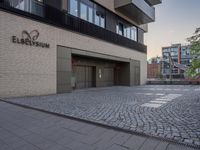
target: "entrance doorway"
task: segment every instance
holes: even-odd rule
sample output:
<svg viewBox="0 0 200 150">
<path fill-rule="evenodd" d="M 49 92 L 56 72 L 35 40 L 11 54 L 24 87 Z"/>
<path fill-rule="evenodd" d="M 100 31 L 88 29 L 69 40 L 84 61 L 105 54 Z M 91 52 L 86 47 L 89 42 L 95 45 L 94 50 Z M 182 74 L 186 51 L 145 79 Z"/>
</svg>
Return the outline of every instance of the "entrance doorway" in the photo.
<svg viewBox="0 0 200 150">
<path fill-rule="evenodd" d="M 114 68 L 108 67 L 106 68 L 104 68 L 103 77 L 105 79 L 103 79 L 105 83 L 105 86 L 113 86 L 114 84 Z"/>
<path fill-rule="evenodd" d="M 83 66 L 79 65 L 81 66 L 76 65 L 78 66 L 73 66 L 73 70 L 74 74 L 73 72 L 75 79 L 75 88 L 78 89 L 87 88 L 96 87 L 95 83 L 97 82 L 95 82 L 96 76 L 96 67 L 90 66 Z"/>
</svg>

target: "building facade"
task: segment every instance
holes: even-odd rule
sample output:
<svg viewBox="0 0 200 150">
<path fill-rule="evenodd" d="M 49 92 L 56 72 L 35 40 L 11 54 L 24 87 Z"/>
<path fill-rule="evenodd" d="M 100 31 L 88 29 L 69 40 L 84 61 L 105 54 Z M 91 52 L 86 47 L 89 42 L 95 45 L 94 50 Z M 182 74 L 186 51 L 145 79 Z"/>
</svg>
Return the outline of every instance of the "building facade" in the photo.
<svg viewBox="0 0 200 150">
<path fill-rule="evenodd" d="M 159 57 L 155 57 L 157 58 L 153 58 L 148 61 L 147 68 L 147 78 L 150 79 L 161 78 L 161 58 Z"/>
<path fill-rule="evenodd" d="M 135 0 L 133 1 L 125 0 L 35 0 L 0 0 L 0 83 L 0 97 L 15 97 L 22 96 L 43 95 L 69 92 L 74 89 L 96 87 L 119 85 L 131 86 L 136 85 L 145 84 L 147 76 L 147 66 L 146 62 L 147 56 L 147 49 L 143 42 L 143 36 L 147 29 L 147 24 L 155 20 L 155 9 L 153 5 L 161 3 L 161 0 Z"/>
<path fill-rule="evenodd" d="M 170 77 L 170 73 L 171 74 L 173 78 L 184 78 L 185 69 L 191 65 L 192 56 L 190 54 L 190 45 L 186 45 L 184 46 L 180 44 L 175 44 L 168 47 L 163 47 L 162 50 L 162 58 L 163 56 L 162 65 L 162 75 L 168 78 Z M 170 69 L 170 64 L 174 64 L 171 67 Z"/>
</svg>

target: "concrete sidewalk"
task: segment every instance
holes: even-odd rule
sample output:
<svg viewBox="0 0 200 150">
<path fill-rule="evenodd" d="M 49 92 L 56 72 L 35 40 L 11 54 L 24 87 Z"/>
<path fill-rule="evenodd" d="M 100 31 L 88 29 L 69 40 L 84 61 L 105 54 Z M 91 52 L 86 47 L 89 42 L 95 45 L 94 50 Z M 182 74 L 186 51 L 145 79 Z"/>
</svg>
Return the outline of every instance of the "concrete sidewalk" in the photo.
<svg viewBox="0 0 200 150">
<path fill-rule="evenodd" d="M 194 150 L 191 148 L 163 141 L 158 140 L 158 139 L 134 135 L 110 129 L 98 126 L 61 117 L 42 112 L 24 108 L 17 106 L 5 103 L 0 101 L 0 150 L 180 150 Z"/>
</svg>

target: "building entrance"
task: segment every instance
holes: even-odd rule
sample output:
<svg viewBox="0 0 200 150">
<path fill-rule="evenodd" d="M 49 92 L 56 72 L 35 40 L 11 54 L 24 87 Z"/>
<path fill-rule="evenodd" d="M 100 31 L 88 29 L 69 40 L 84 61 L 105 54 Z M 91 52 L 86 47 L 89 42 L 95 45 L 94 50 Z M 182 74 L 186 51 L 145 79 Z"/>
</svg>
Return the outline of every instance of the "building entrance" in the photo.
<svg viewBox="0 0 200 150">
<path fill-rule="evenodd" d="M 76 89 L 89 88 L 97 86 L 95 84 L 96 71 L 94 70 L 96 70 L 95 67 L 91 66 L 85 66 L 77 65 L 73 65 L 73 76 L 75 80 L 74 83 L 75 81 L 75 87 Z"/>
</svg>

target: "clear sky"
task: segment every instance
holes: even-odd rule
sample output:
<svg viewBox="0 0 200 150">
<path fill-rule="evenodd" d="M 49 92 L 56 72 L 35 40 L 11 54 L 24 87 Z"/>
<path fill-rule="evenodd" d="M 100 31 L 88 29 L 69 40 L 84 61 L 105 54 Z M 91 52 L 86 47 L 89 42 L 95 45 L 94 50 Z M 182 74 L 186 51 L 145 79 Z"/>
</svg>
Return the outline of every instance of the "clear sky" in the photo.
<svg viewBox="0 0 200 150">
<path fill-rule="evenodd" d="M 154 23 L 150 23 L 149 25 L 149 29 L 148 33 L 145 33 L 145 43 L 148 47 L 148 59 L 155 56 L 160 56 L 161 54 L 161 47 L 168 46 L 172 44 L 178 43 L 187 44 L 186 38 L 191 36 L 194 32 L 197 27 L 200 27 L 200 0 L 163 0 L 162 4 L 156 5 L 156 20 Z"/>
</svg>

